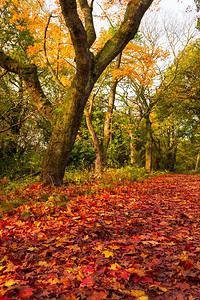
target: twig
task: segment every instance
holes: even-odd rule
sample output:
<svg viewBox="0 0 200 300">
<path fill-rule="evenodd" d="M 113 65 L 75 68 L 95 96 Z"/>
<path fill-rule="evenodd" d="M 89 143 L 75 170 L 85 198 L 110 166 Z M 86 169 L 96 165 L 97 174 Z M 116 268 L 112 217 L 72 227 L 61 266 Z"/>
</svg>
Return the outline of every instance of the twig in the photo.
<svg viewBox="0 0 200 300">
<path fill-rule="evenodd" d="M 38 109 L 35 109 L 31 114 L 27 115 L 24 119 L 19 122 L 15 124 L 14 124 L 8 128 L 5 129 L 0 131 L 0 133 L 6 132 L 7 131 L 13 128 L 14 127 L 15 127 L 21 124 L 35 113 Z"/>
<path fill-rule="evenodd" d="M 47 34 L 48 27 L 50 23 L 51 18 L 53 17 L 51 13 L 50 14 L 45 28 L 44 35 L 44 40 L 43 47 L 45 59 L 48 67 L 55 81 L 62 89 L 63 90 L 65 90 L 65 87 L 58 78 L 58 77 L 54 71 L 49 61 L 47 54 L 46 46 Z"/>
</svg>

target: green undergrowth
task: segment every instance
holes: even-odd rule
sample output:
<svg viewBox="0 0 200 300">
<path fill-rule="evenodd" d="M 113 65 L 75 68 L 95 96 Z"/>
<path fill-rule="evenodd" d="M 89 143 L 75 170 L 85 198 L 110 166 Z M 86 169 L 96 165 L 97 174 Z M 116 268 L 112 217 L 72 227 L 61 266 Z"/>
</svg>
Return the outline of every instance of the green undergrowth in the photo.
<svg viewBox="0 0 200 300">
<path fill-rule="evenodd" d="M 32 177 L 27 177 L 20 180 L 11 180 L 5 177 L 0 181 L 0 216 L 7 212 L 13 211 L 19 207 L 31 203 L 36 204 L 42 202 L 46 202 L 50 206 L 65 206 L 70 200 L 70 199 L 79 195 L 90 195 L 103 192 L 103 189 L 111 189 L 118 185 L 126 185 L 131 184 L 131 182 L 137 181 L 141 182 L 155 175 L 162 174 L 153 172 L 150 174 L 146 174 L 144 169 L 129 167 L 118 169 L 108 169 L 102 174 L 97 175 L 88 170 L 67 169 L 64 180 L 64 184 L 61 188 L 51 187 L 44 187 L 40 182 L 40 176 Z M 25 213 L 24 217 L 28 217 L 29 213 L 23 212 Z"/>
</svg>

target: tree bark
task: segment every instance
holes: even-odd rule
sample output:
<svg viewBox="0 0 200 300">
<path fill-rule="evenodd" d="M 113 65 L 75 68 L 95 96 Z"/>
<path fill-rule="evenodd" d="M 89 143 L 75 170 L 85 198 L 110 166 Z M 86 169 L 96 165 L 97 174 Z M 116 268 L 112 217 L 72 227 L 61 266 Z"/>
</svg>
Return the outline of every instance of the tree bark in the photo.
<svg viewBox="0 0 200 300">
<path fill-rule="evenodd" d="M 134 134 L 131 132 L 129 132 L 130 142 L 130 153 L 131 165 L 133 166 L 135 163 L 135 149 Z"/>
<path fill-rule="evenodd" d="M 92 97 L 92 98 L 89 111 L 85 110 L 86 121 L 88 129 L 92 137 L 92 140 L 94 145 L 96 157 L 95 162 L 95 173 L 102 173 L 104 168 L 103 158 L 103 154 L 101 146 L 97 135 L 95 131 L 92 123 L 91 116 L 93 104 L 94 97 L 97 95 L 95 93 Z"/>
<path fill-rule="evenodd" d="M 55 122 L 52 133 L 50 141 L 44 158 L 42 170 L 42 180 L 44 184 L 52 184 L 56 186 L 62 186 L 65 169 L 76 138 L 77 133 L 81 123 L 82 118 L 85 105 L 89 95 L 86 94 L 84 85 L 82 81 L 75 77 L 74 81 L 69 89 L 63 106 L 61 111 L 57 115 L 55 112 L 54 118 Z"/>
<path fill-rule="evenodd" d="M 195 171 L 197 171 L 199 163 L 200 155 L 200 151 L 197 156 L 195 167 Z"/>
<path fill-rule="evenodd" d="M 147 141 L 146 141 L 145 158 L 145 168 L 147 173 L 150 173 L 152 170 L 152 140 L 151 123 L 149 118 L 149 114 L 147 117 L 146 115 L 146 137 Z"/>
<path fill-rule="evenodd" d="M 93 95 L 89 111 L 85 110 L 86 120 L 87 126 L 91 134 L 95 150 L 96 155 L 95 164 L 95 173 L 103 173 L 104 168 L 106 164 L 107 151 L 111 135 L 111 127 L 112 117 L 115 99 L 116 89 L 118 81 L 118 79 L 113 77 L 112 76 L 112 80 L 110 92 L 108 100 L 107 110 L 106 112 L 104 124 L 104 130 L 102 143 L 100 142 L 92 124 L 91 116 L 94 98 L 95 98 L 96 94 Z M 117 56 L 114 68 L 115 70 L 119 68 L 120 66 L 121 61 L 122 53 L 121 53 Z"/>
</svg>

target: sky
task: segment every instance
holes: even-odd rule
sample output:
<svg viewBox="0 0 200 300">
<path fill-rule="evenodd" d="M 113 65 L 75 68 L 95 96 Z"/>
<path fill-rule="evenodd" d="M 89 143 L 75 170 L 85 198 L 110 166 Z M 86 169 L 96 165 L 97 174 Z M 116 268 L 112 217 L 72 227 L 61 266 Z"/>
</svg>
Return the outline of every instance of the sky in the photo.
<svg viewBox="0 0 200 300">
<path fill-rule="evenodd" d="M 160 7 L 164 8 L 163 9 L 176 12 L 185 11 L 188 9 L 186 8 L 193 9 L 195 12 L 195 5 L 194 0 L 161 0 Z"/>
</svg>

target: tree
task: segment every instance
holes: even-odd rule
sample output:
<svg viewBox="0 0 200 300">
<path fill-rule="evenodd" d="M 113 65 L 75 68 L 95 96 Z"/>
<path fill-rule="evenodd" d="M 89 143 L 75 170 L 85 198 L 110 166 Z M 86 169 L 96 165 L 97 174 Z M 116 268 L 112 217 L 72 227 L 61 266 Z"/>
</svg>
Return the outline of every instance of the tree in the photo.
<svg viewBox="0 0 200 300">
<path fill-rule="evenodd" d="M 118 72 L 117 70 L 116 76 L 121 76 L 126 77 L 128 81 L 131 94 L 129 97 L 129 101 L 125 101 L 131 108 L 132 106 L 132 111 L 137 111 L 136 115 L 140 121 L 143 119 L 145 120 L 146 130 L 146 136 L 145 167 L 147 172 L 151 172 L 152 166 L 152 129 L 151 118 L 150 116 L 154 107 L 157 102 L 154 97 L 153 94 L 154 89 L 153 86 L 155 82 L 159 75 L 158 60 L 164 60 L 168 56 L 168 52 L 163 50 L 159 47 L 152 43 L 152 45 L 148 45 L 142 40 L 139 45 L 131 43 L 127 47 L 126 52 L 125 50 L 126 55 L 124 59 L 125 63 L 123 64 L 124 68 Z"/>
<path fill-rule="evenodd" d="M 75 54 L 76 71 L 69 87 L 67 87 L 65 98 L 58 110 L 46 96 L 42 88 L 38 76 L 36 64 L 25 63 L 14 58 L 9 53 L 9 48 L 4 49 L 3 46 L 0 52 L 0 66 L 7 71 L 17 74 L 21 79 L 33 102 L 44 116 L 51 122 L 52 130 L 51 138 L 44 158 L 42 172 L 42 180 L 44 184 L 53 184 L 57 186 L 62 184 L 66 165 L 73 147 L 80 124 L 85 106 L 89 96 L 97 80 L 101 74 L 109 64 L 125 47 L 131 39 L 133 39 L 137 31 L 141 20 L 144 14 L 154 0 L 141 0 L 129 1 L 127 7 L 124 17 L 119 28 L 114 35 L 110 38 L 96 55 L 90 50 L 95 41 L 96 37 L 93 20 L 93 1 L 89 4 L 87 0 L 79 0 L 78 2 L 74 0 L 60 0 L 61 11 L 66 25 L 69 31 Z M 80 13 L 77 8 L 79 4 L 84 21 L 83 23 L 80 18 Z M 25 8 L 21 7 L 22 11 Z"/>
<path fill-rule="evenodd" d="M 176 60 L 172 65 L 170 65 L 166 73 L 166 77 L 168 82 L 174 77 L 174 70 L 177 68 L 177 73 L 176 77 L 171 84 L 169 89 L 165 94 L 162 103 L 158 103 L 157 110 L 157 122 L 160 124 L 159 129 L 155 135 L 155 140 L 157 144 L 157 149 L 162 161 L 163 167 L 172 171 L 174 167 L 176 156 L 177 154 L 179 161 L 179 165 L 181 165 L 181 161 L 180 156 L 184 162 L 184 165 L 192 168 L 190 161 L 193 161 L 193 168 L 195 168 L 195 164 L 192 157 L 197 157 L 197 163 L 198 161 L 198 155 L 200 147 L 199 144 L 199 136 L 198 132 L 199 128 L 200 113 L 199 96 L 200 89 L 199 80 L 200 78 L 199 39 L 193 41 L 182 50 L 177 57 L 179 62 L 178 69 Z M 192 143 L 192 151 L 187 147 L 184 146 Z M 184 157 L 183 153 L 185 153 L 185 159 Z M 198 164 L 196 163 L 196 169 Z"/>
<path fill-rule="evenodd" d="M 91 118 L 93 103 L 95 97 L 97 93 L 93 94 L 92 97 L 89 110 L 85 110 L 86 120 L 88 128 L 91 134 L 96 153 L 95 168 L 95 172 L 98 173 L 102 173 L 104 169 L 106 163 L 106 159 L 108 147 L 111 135 L 111 124 L 114 106 L 116 90 L 118 79 L 113 77 L 112 78 L 110 85 L 110 92 L 108 96 L 107 109 L 105 115 L 103 130 L 103 136 L 101 140 L 99 139 L 97 134 L 94 129 Z M 122 53 L 121 53 L 117 55 L 116 61 L 114 67 L 115 70 L 119 68 L 120 66 L 121 59 Z"/>
</svg>

